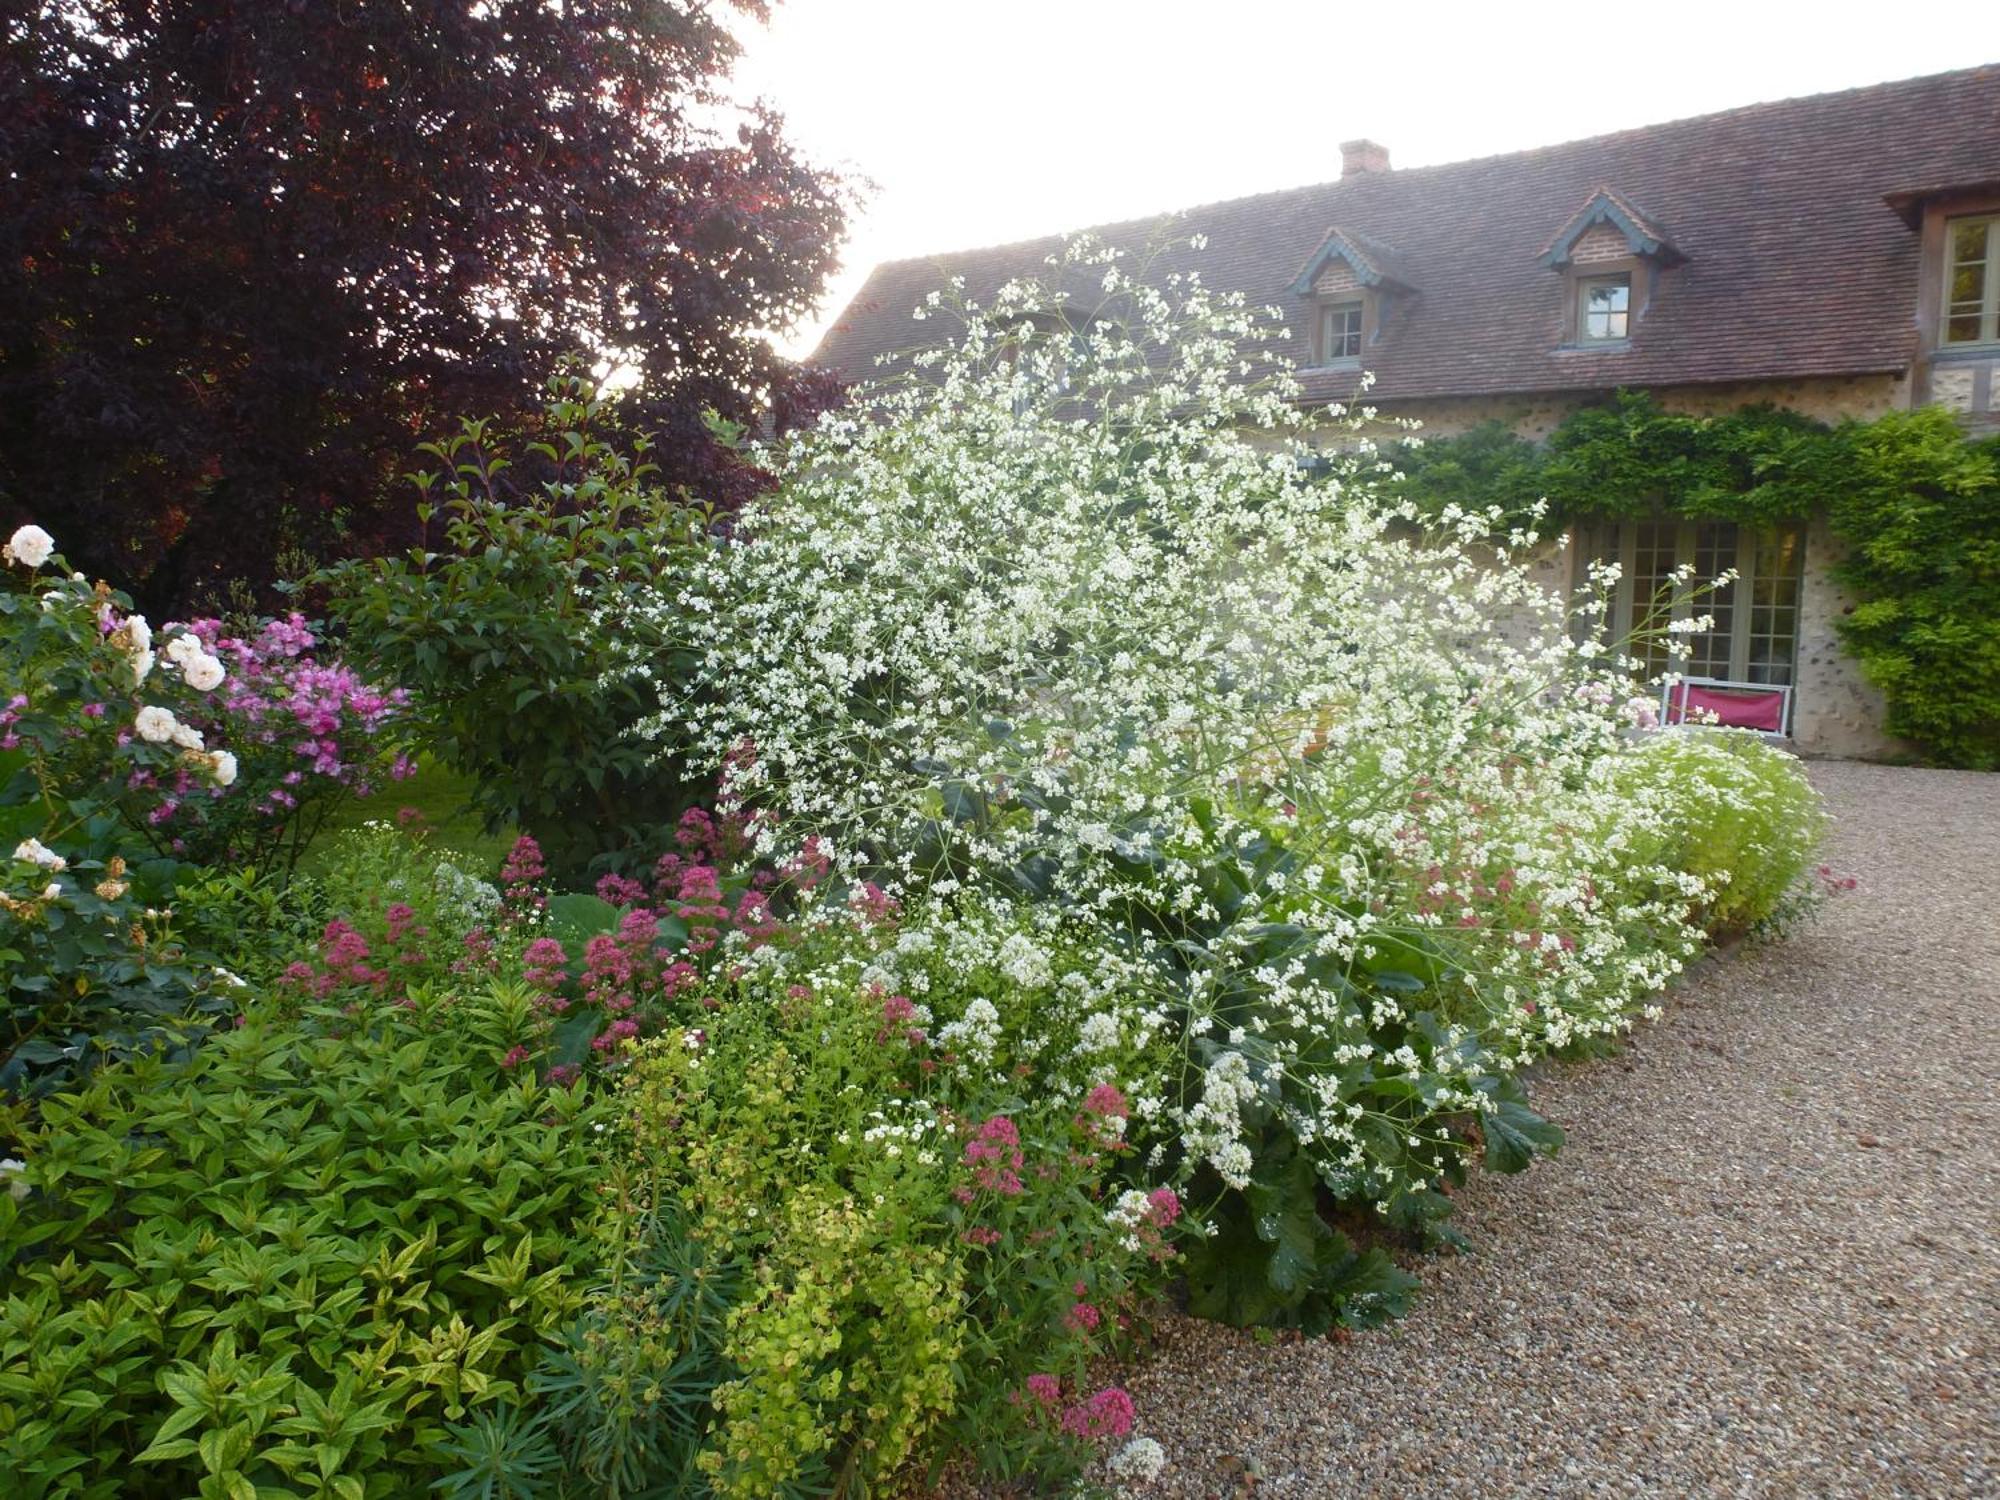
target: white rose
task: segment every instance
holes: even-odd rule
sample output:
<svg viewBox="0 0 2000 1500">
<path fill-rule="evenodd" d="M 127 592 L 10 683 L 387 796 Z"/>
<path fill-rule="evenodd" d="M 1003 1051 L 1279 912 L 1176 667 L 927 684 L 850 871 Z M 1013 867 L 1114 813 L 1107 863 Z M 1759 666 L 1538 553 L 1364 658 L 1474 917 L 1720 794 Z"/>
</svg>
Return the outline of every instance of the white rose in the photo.
<svg viewBox="0 0 2000 1500">
<path fill-rule="evenodd" d="M 21 842 L 14 851 L 14 859 L 34 864 L 54 872 L 60 872 L 66 868 L 66 859 L 44 846 L 37 838 L 30 838 Z"/>
<path fill-rule="evenodd" d="M 200 638 L 188 633 L 183 633 L 176 636 L 165 645 L 164 653 L 168 659 L 176 665 L 184 667 L 192 658 L 205 654 Z"/>
<path fill-rule="evenodd" d="M 204 654 L 197 654 L 184 662 L 183 675 L 189 685 L 199 691 L 208 692 L 221 684 L 226 675 L 223 665 L 216 657 Z"/>
<path fill-rule="evenodd" d="M 54 552 L 54 540 L 43 528 L 30 524 L 17 528 L 1 553 L 9 561 L 18 563 L 30 569 L 39 569 Z"/>
<path fill-rule="evenodd" d="M 135 654 L 148 652 L 152 645 L 153 637 L 150 625 L 142 614 L 133 614 L 127 618 L 122 627 L 126 633 L 132 650 Z"/>
<path fill-rule="evenodd" d="M 226 788 L 234 784 L 238 774 L 238 762 L 233 753 L 226 751 L 216 752 L 212 759 L 212 776 L 218 786 Z"/>
<path fill-rule="evenodd" d="M 173 741 L 180 726 L 172 712 L 165 708 L 151 705 L 140 708 L 135 718 L 134 727 L 139 736 L 150 743 L 163 744 Z"/>
<path fill-rule="evenodd" d="M 58 882 L 50 882 L 44 889 L 42 893 L 42 899 L 53 902 L 59 899 L 63 890 Z"/>
<path fill-rule="evenodd" d="M 19 1158 L 0 1159 L 0 1180 L 5 1180 L 8 1193 L 16 1202 L 23 1201 L 29 1196 L 30 1188 L 25 1178 L 26 1164 Z"/>
<path fill-rule="evenodd" d="M 176 722 L 171 736 L 173 743 L 184 749 L 199 752 L 205 749 L 204 737 L 200 732 L 187 725 Z"/>
<path fill-rule="evenodd" d="M 134 653 L 131 660 L 136 685 L 142 685 L 153 669 L 156 659 L 155 653 L 150 649 L 143 649 Z"/>
</svg>

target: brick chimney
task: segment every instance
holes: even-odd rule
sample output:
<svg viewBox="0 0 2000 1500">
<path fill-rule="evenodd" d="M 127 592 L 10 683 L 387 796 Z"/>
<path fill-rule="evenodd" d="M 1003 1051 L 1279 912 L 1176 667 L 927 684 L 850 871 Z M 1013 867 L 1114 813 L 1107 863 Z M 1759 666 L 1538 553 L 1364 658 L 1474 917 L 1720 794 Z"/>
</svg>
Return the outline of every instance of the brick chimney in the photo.
<svg viewBox="0 0 2000 1500">
<path fill-rule="evenodd" d="M 1387 173 L 1391 170 L 1388 147 L 1364 138 L 1341 143 L 1339 148 L 1342 155 L 1342 179 L 1365 174 Z"/>
</svg>

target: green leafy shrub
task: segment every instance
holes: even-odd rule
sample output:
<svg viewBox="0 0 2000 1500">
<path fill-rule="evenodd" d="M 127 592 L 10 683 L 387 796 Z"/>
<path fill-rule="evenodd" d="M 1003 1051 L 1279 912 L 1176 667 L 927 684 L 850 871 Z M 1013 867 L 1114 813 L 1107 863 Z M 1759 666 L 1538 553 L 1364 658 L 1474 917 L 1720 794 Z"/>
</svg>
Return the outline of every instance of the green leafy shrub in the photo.
<svg viewBox="0 0 2000 1500">
<path fill-rule="evenodd" d="M 1746 731 L 1692 727 L 1650 736 L 1605 769 L 1618 794 L 1654 810 L 1645 827 L 1660 844 L 1656 857 L 1667 866 L 1698 878 L 1707 892 L 1698 908 L 1712 934 L 1738 933 L 1779 917 L 1805 880 L 1828 823 L 1822 801 L 1796 758 Z"/>
<path fill-rule="evenodd" d="M 428 996 L 363 1017 L 323 1009 L 298 1026 L 255 1020 L 219 1035 L 184 1064 L 149 1058 L 100 1071 L 81 1092 L 50 1098 L 21 1141 L 23 1198 L 0 1195 L 0 1257 L 9 1290 L 0 1310 L 0 1465 L 12 1496 L 328 1495 L 348 1499 L 416 1493 L 443 1462 L 452 1423 L 516 1399 L 540 1343 L 575 1314 L 588 1278 L 597 1195 L 592 1143 L 604 1107 L 582 1090 L 551 1089 L 497 1064 L 532 1029 L 529 997 L 498 986 L 454 999 Z"/>
<path fill-rule="evenodd" d="M 661 634 L 635 639 L 606 624 L 624 597 L 676 573 L 678 555 L 701 544 L 711 516 L 658 486 L 645 437 L 612 440 L 615 405 L 576 375 L 553 379 L 541 438 L 521 444 L 521 460 L 544 477 L 532 485 L 516 484 L 509 440 L 484 421 L 467 422 L 456 436 L 423 449 L 444 468 L 417 476 L 423 525 L 442 516 L 443 546 L 370 561 L 348 560 L 316 576 L 353 657 L 415 694 L 420 742 L 440 760 L 471 779 L 489 826 L 515 825 L 537 837 L 558 872 L 573 877 L 596 860 L 668 845 L 674 821 L 695 795 L 667 746 L 634 741 L 629 731 L 657 705 L 657 693 L 684 677 L 683 659 Z M 622 670 L 634 659 L 646 662 L 645 679 Z"/>
<path fill-rule="evenodd" d="M 1850 547 L 1838 573 L 1860 601 L 1838 624 L 1843 640 L 1888 700 L 1888 731 L 1913 741 L 1942 763 L 1980 769 L 2000 767 L 2000 543 L 2000 442 L 1968 445 L 1949 414 L 1924 408 L 1841 429 L 1841 482 L 1827 491 L 1834 530 Z"/>
<path fill-rule="evenodd" d="M 184 1057 L 238 1002 L 233 982 L 186 946 L 167 911 L 147 901 L 169 899 L 173 870 L 131 869 L 121 857 L 64 861 L 58 867 L 14 854 L 0 864 L 0 1023 L 0 1096 L 31 1098 L 73 1085 L 103 1063 L 155 1052 Z"/>
</svg>

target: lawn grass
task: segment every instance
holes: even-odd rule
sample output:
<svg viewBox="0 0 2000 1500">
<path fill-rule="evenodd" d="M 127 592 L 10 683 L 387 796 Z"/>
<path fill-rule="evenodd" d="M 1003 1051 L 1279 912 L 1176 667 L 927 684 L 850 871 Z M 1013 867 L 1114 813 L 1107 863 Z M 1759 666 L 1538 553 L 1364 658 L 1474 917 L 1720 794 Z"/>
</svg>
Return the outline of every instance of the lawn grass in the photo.
<svg viewBox="0 0 2000 1500">
<path fill-rule="evenodd" d="M 311 873 L 319 853 L 338 832 L 376 820 L 397 822 L 404 809 L 415 808 L 422 818 L 412 824 L 426 830 L 433 847 L 449 853 L 463 870 L 484 880 L 494 878 L 518 831 L 510 827 L 488 834 L 479 813 L 470 806 L 471 781 L 440 763 L 424 758 L 415 775 L 405 781 L 388 783 L 366 799 L 353 799 L 334 816 L 301 861 L 301 872 Z"/>
</svg>

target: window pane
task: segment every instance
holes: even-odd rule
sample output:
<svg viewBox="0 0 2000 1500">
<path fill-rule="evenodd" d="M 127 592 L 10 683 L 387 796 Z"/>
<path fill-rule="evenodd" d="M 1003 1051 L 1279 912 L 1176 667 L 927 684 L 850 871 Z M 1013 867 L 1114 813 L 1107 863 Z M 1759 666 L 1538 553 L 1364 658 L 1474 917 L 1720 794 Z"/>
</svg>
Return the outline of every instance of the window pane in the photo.
<svg viewBox="0 0 2000 1500">
<path fill-rule="evenodd" d="M 1698 591 L 1692 605 L 1693 614 L 1713 617 L 1713 628 L 1689 638 L 1690 652 L 1683 668 L 1685 675 L 1726 678 L 1730 676 L 1731 648 L 1736 619 L 1736 586 L 1710 587 L 1717 575 L 1737 565 L 1737 537 L 1734 523 L 1700 523 L 1695 529 L 1694 587 Z"/>
<path fill-rule="evenodd" d="M 1747 676 L 1750 681 L 1770 685 L 1791 684 L 1795 669 L 1803 540 L 1795 527 L 1761 534 L 1756 551 L 1756 573 L 1752 591 L 1770 601 L 1768 607 L 1752 611 L 1747 657 Z"/>
<path fill-rule="evenodd" d="M 1582 283 L 1580 334 L 1585 341 L 1619 339 L 1627 336 L 1630 289 L 1629 277 L 1599 279 Z"/>
<path fill-rule="evenodd" d="M 1953 223 L 1952 258 L 1956 261 L 1983 261 L 1987 252 L 1988 237 L 1993 221 L 1983 220 L 1963 220 Z"/>
<path fill-rule="evenodd" d="M 1322 312 L 1321 358 L 1327 362 L 1359 357 L 1361 350 L 1362 306 L 1358 303 L 1346 303 L 1327 306 Z"/>
<path fill-rule="evenodd" d="M 1977 314 L 1962 316 L 1955 315 L 1948 321 L 1945 338 L 1947 343 L 1972 342 L 1979 340 L 1980 320 Z"/>
</svg>

